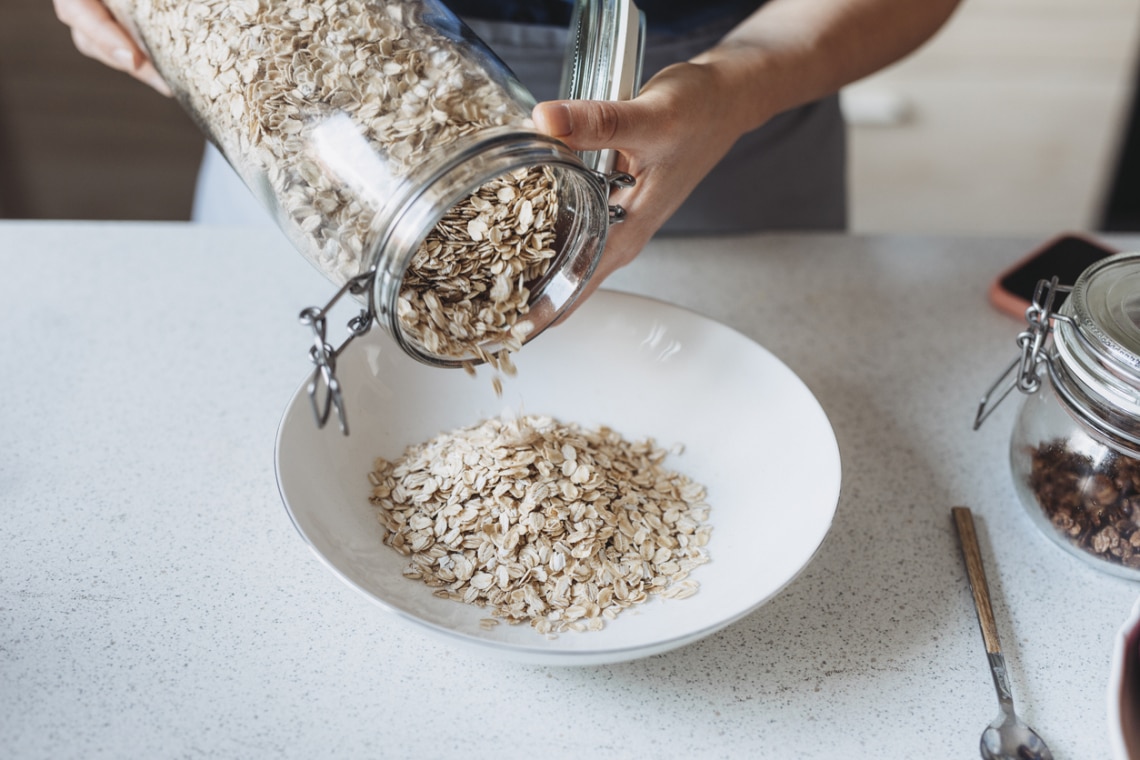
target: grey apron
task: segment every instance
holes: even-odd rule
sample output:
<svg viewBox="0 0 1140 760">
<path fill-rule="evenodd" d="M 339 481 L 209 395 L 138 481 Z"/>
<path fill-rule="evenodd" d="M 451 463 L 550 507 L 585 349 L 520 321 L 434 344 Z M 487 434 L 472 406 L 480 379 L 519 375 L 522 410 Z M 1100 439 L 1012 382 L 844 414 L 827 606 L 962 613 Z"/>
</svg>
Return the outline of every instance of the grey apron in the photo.
<svg viewBox="0 0 1140 760">
<path fill-rule="evenodd" d="M 661 230 L 674 233 L 704 233 L 802 229 L 845 230 L 847 223 L 846 161 L 846 131 L 836 95 L 778 115 L 761 128 L 743 136 L 724 159 L 706 177 Z M 539 101 L 558 98 L 567 32 L 566 28 L 465 18 L 465 22 L 502 58 Z M 643 82 L 668 65 L 690 59 L 715 45 L 733 25 L 726 21 L 678 36 L 650 32 L 646 45 Z M 699 113 L 688 118 L 701 119 Z"/>
</svg>

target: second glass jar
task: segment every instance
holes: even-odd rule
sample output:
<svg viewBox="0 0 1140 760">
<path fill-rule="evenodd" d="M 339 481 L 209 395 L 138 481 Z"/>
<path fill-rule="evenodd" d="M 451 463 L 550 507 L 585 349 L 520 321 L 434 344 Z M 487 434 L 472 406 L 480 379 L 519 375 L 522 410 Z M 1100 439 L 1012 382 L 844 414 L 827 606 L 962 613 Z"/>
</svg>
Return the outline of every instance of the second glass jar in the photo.
<svg viewBox="0 0 1140 760">
<path fill-rule="evenodd" d="M 1034 523 L 1060 547 L 1102 571 L 1140 580 L 1140 253 L 1121 253 L 1089 266 L 1071 287 L 1043 280 L 1027 314 L 1028 329 L 1019 336 L 1023 356 L 1007 372 L 1013 386 L 1026 392 L 1012 433 L 1009 454 L 1015 490 Z M 1053 307 L 1066 292 L 1069 296 L 1059 308 Z M 983 408 L 975 424 L 984 419 Z"/>
</svg>

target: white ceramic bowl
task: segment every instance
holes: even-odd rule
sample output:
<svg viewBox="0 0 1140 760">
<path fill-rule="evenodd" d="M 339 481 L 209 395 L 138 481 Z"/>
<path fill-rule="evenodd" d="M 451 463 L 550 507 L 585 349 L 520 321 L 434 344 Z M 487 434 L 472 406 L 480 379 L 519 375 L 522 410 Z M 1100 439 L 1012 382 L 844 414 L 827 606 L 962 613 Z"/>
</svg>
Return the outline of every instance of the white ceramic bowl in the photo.
<svg viewBox="0 0 1140 760">
<path fill-rule="evenodd" d="M 433 368 L 412 361 L 377 329 L 354 342 L 339 359 L 337 372 L 344 389 L 351 436 L 343 437 L 334 422 L 318 431 L 303 384 L 287 407 L 278 432 L 276 459 L 279 490 L 295 526 L 319 558 L 344 581 L 404 620 L 485 653 L 533 663 L 583 665 L 619 661 L 663 652 L 707 636 L 754 611 L 806 567 L 830 528 L 840 490 L 840 454 L 828 419 L 806 386 L 767 350 L 725 326 L 675 306 L 636 296 L 603 291 L 596 294 L 564 324 L 549 330 L 516 354 L 517 378 L 504 378 L 504 395 L 497 399 L 486 367 L 473 379 L 461 371 Z M 670 456 L 665 464 L 707 485 L 712 538 L 708 546 L 711 561 L 692 573 L 700 592 L 684 600 L 653 600 L 624 612 L 602 631 L 545 637 L 526 626 L 480 627 L 483 609 L 434 597 L 428 587 L 400 575 L 408 560 L 381 543 L 382 532 L 370 505 L 368 475 L 375 457 L 396 458 L 409 445 L 504 412 L 544 414 L 588 426 L 608 425 L 630 440 L 651 437 L 665 447 L 683 443 L 684 453 Z"/>
</svg>

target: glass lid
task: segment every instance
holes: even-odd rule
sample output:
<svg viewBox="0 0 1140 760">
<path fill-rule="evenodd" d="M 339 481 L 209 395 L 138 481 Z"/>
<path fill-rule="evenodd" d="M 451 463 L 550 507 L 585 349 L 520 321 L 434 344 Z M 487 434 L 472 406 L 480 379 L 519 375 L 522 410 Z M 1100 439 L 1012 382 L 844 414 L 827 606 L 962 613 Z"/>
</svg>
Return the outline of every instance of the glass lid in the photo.
<svg viewBox="0 0 1140 760">
<path fill-rule="evenodd" d="M 632 0 L 576 0 L 573 10 L 560 90 L 561 99 L 614 100 L 629 100 L 637 95 L 641 80 L 645 37 L 645 17 Z M 588 167 L 604 173 L 611 171 L 614 157 L 611 151 L 591 151 L 582 153 L 583 160 Z"/>
<path fill-rule="evenodd" d="M 1074 285 L 1071 294 L 1062 308 L 1055 335 L 1057 348 L 1067 365 L 1095 390 L 1111 399 L 1130 413 L 1140 412 L 1140 253 L 1122 253 L 1097 262 L 1085 270 Z"/>
<path fill-rule="evenodd" d="M 1093 347 L 1104 353 L 1104 358 L 1117 362 L 1124 368 L 1140 374 L 1140 253 L 1123 253 L 1103 260 L 1089 267 L 1078 280 L 1070 297 L 1073 317 L 1089 337 L 1093 339 Z"/>
</svg>

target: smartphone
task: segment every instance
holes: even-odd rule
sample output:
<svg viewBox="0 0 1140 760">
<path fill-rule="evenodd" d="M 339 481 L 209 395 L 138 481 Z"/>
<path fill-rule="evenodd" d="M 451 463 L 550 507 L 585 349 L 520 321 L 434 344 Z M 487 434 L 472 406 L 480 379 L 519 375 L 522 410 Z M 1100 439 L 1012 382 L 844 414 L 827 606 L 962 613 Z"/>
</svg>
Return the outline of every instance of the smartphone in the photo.
<svg viewBox="0 0 1140 760">
<path fill-rule="evenodd" d="M 1047 241 L 997 277 L 989 288 L 989 301 L 998 309 L 1020 320 L 1024 320 L 1026 310 L 1030 305 L 1039 280 L 1049 280 L 1056 275 L 1061 285 L 1072 285 L 1088 266 L 1119 251 L 1100 241 L 1081 233 L 1064 233 Z M 1058 294 L 1053 308 L 1059 308 L 1067 294 Z"/>
</svg>

